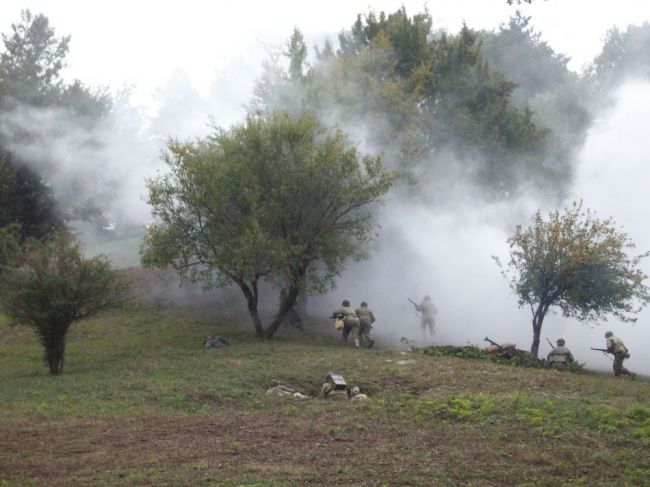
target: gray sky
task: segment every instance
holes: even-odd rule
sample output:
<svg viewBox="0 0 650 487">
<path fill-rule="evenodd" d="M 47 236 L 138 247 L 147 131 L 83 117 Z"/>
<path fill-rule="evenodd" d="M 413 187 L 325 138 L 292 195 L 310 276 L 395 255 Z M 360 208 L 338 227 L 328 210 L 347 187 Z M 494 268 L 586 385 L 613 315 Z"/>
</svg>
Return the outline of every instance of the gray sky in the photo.
<svg viewBox="0 0 650 487">
<path fill-rule="evenodd" d="M 295 25 L 301 29 L 310 45 L 349 27 L 358 12 L 367 12 L 369 8 L 391 12 L 404 5 L 411 14 L 423 9 L 425 2 L 408 0 L 344 0 L 325 2 L 313 2 L 302 0 L 240 0 L 236 2 L 172 1 L 130 1 L 92 2 L 77 0 L 1 0 L 0 5 L 0 30 L 6 33 L 25 7 L 47 15 L 59 34 L 73 36 L 66 77 L 80 79 L 91 86 L 107 85 L 114 89 L 124 85 L 132 85 L 136 102 L 149 103 L 156 88 L 162 85 L 174 70 L 179 68 L 187 73 L 194 85 L 205 93 L 215 76 L 228 76 L 237 69 L 235 76 L 254 76 L 268 47 L 284 44 Z M 623 0 L 595 2 L 591 0 L 535 0 L 534 4 L 517 7 L 533 18 L 533 23 L 555 50 L 570 55 L 572 69 L 580 69 L 598 53 L 607 29 L 613 25 L 623 26 L 650 20 L 650 7 L 646 0 Z M 507 5 L 505 0 L 431 0 L 426 3 L 437 27 L 456 31 L 464 21 L 473 28 L 494 28 L 506 21 L 517 8 Z"/>
</svg>

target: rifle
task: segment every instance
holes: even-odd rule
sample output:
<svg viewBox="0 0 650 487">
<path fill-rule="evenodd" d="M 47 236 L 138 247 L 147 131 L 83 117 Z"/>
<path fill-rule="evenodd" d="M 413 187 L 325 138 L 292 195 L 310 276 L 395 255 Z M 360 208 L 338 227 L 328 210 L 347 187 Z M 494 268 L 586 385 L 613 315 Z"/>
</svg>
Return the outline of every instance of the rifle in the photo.
<svg viewBox="0 0 650 487">
<path fill-rule="evenodd" d="M 605 349 L 597 348 L 593 348 L 592 346 L 591 350 L 604 352 L 605 353 L 612 353 L 609 350 Z"/>
<path fill-rule="evenodd" d="M 550 340 L 546 337 L 546 339 L 549 344 L 554 351 L 555 349 L 555 347 Z"/>
<path fill-rule="evenodd" d="M 417 308 L 419 305 L 415 302 L 409 298 L 407 298 L 409 302 L 410 302 Z"/>
</svg>

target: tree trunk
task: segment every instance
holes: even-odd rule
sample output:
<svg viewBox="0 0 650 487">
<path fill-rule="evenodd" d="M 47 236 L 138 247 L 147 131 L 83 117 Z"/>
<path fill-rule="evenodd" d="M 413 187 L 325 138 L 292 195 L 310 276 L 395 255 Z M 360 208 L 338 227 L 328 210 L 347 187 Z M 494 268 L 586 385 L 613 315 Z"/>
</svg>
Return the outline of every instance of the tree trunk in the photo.
<svg viewBox="0 0 650 487">
<path fill-rule="evenodd" d="M 298 287 L 289 287 L 286 299 L 281 301 L 279 311 L 275 318 L 267 328 L 265 332 L 265 337 L 268 339 L 272 338 L 274 334 L 279 328 L 287 315 L 294 305 L 296 301 L 299 291 Z"/>
<path fill-rule="evenodd" d="M 546 313 L 548 309 L 548 305 L 544 303 L 540 303 L 537 308 L 533 315 L 533 319 L 532 323 L 533 327 L 533 341 L 531 347 L 531 354 L 537 359 L 538 357 L 542 324 Z"/>
<path fill-rule="evenodd" d="M 259 338 L 264 338 L 264 330 L 258 311 L 258 300 L 257 283 L 255 280 L 250 287 L 243 281 L 239 281 L 238 284 L 246 299 L 248 310 L 254 324 L 256 336 Z"/>
<path fill-rule="evenodd" d="M 50 375 L 58 375 L 62 372 L 64 361 L 66 329 L 62 330 L 54 330 L 47 338 L 45 345 L 45 356 L 49 369 Z"/>
</svg>

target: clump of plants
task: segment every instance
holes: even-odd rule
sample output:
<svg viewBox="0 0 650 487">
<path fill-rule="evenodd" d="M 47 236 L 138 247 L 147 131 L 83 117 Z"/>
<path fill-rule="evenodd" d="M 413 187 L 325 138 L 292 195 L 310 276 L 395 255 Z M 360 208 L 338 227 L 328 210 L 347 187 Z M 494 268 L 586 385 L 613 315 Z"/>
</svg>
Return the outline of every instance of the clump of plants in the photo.
<svg viewBox="0 0 650 487">
<path fill-rule="evenodd" d="M 453 357 L 482 360 L 500 364 L 534 368 L 548 368 L 548 363 L 544 360 L 536 359 L 529 351 L 518 350 L 511 356 L 507 356 L 503 354 L 489 352 L 473 345 L 461 346 L 447 346 L 431 346 L 419 348 L 412 348 L 413 352 L 425 355 L 440 357 Z M 584 371 L 584 365 L 577 362 L 572 362 L 567 370 L 571 372 L 580 372 Z"/>
</svg>

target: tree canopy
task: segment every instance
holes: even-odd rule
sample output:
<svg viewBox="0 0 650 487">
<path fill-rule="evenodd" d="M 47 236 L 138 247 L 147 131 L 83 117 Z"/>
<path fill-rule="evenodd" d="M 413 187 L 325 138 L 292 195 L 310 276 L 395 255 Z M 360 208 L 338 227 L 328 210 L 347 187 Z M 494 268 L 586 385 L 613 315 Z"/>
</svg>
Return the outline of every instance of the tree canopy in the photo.
<svg viewBox="0 0 650 487">
<path fill-rule="evenodd" d="M 582 203 L 575 203 L 563 211 L 551 212 L 545 219 L 539 211 L 534 215 L 532 224 L 527 227 L 517 226 L 515 233 L 508 241 L 510 248 L 510 261 L 502 271 L 513 291 L 519 298 L 519 306 L 530 306 L 533 317 L 533 339 L 531 351 L 537 357 L 542 325 L 548 310 L 553 306 L 559 307 L 564 316 L 584 320 L 605 319 L 609 313 L 623 321 L 635 321 L 634 315 L 650 301 L 649 289 L 645 284 L 646 276 L 639 266 L 640 260 L 648 256 L 648 252 L 635 256 L 629 256 L 627 250 L 634 248 L 634 244 L 625 233 L 617 231 L 611 219 L 599 220 L 592 211 L 582 209 Z"/>
<path fill-rule="evenodd" d="M 192 143 L 170 142 L 164 157 L 170 173 L 148 181 L 149 199 L 156 222 L 148 228 L 142 250 L 143 264 L 152 267 L 173 266 L 183 275 L 208 287 L 236 284 L 244 294 L 258 337 L 272 337 L 301 292 L 320 293 L 331 287 L 347 258 L 363 258 L 367 243 L 373 235 L 372 206 L 389 188 L 393 177 L 384 171 L 379 158 L 361 156 L 341 131 L 326 130 L 311 115 L 280 112 L 248 117 L 244 123 L 227 130 L 217 129 L 211 137 Z M 265 328 L 258 313 L 259 285 L 265 278 L 287 290 L 287 298 L 283 299 L 275 319 Z"/>
<path fill-rule="evenodd" d="M 433 30 L 433 20 L 427 11 L 409 16 L 404 7 L 392 13 L 359 15 L 351 28 L 339 34 L 337 48 L 328 41 L 316 50 L 317 60 L 300 78 L 281 71 L 278 60 L 267 64 L 265 74 L 258 85 L 256 108 L 298 111 L 308 108 L 327 124 L 335 120 L 351 132 L 364 130 L 368 146 L 381 153 L 410 181 L 426 183 L 447 172 L 451 163 L 460 165 L 458 173 L 466 174 L 489 194 L 498 198 L 506 197 L 532 181 L 539 186 L 557 186 L 567 172 L 567 161 L 560 157 L 548 138 L 548 130 L 535 121 L 532 111 L 513 104 L 512 95 L 516 85 L 490 66 L 483 57 L 481 34 L 465 26 L 456 34 Z M 297 73 L 296 63 L 302 60 L 302 50 L 286 51 L 291 71 Z"/>
</svg>

